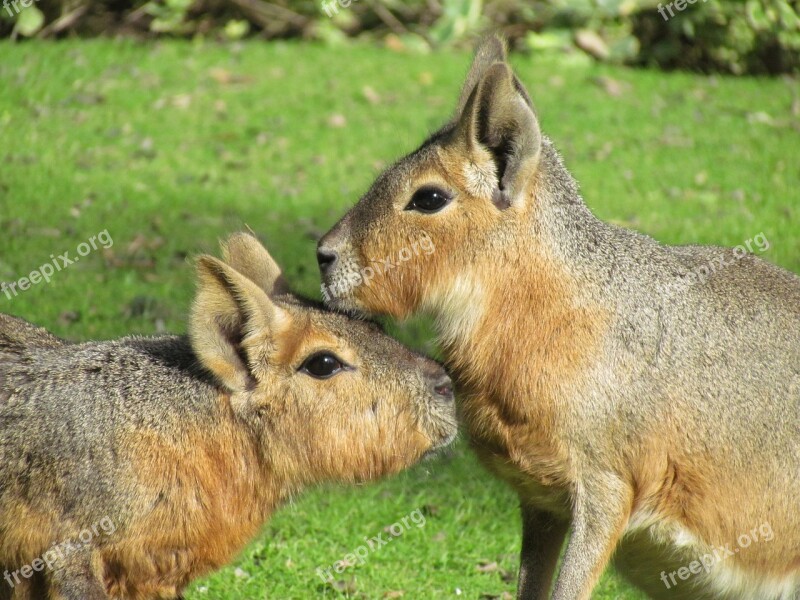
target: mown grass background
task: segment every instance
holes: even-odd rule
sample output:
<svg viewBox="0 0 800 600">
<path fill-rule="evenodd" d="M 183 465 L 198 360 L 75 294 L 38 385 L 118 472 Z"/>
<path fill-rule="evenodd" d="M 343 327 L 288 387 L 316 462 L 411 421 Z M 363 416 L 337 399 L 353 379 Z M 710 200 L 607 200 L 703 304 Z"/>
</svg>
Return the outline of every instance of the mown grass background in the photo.
<svg viewBox="0 0 800 600">
<path fill-rule="evenodd" d="M 105 229 L 115 242 L 11 300 L 0 293 L 0 311 L 26 318 L 70 339 L 107 338 L 133 333 L 182 332 L 193 289 L 192 254 L 216 251 L 218 239 L 249 224 L 281 264 L 296 290 L 319 298 L 314 242 L 359 197 L 382 167 L 414 147 L 449 116 L 470 59 L 466 52 L 419 56 L 359 45 L 336 48 L 292 43 L 217 44 L 163 41 L 147 45 L 129 41 L 94 41 L 0 45 L 0 281 L 14 281 Z M 633 70 L 517 55 L 512 62 L 535 100 L 544 130 L 558 143 L 591 208 L 602 218 L 642 230 L 665 242 L 737 245 L 763 232 L 771 244 L 763 258 L 800 272 L 800 87 L 796 80 L 712 77 Z M 515 589 L 519 528 L 514 495 L 480 468 L 462 442 L 448 455 L 384 482 L 355 489 L 328 487 L 305 494 L 280 511 L 235 564 L 191 586 L 188 599 L 356 597 L 363 598 L 509 598 Z M 314 571 L 330 565 L 417 508 L 426 515 L 426 526 L 408 531 L 326 586 Z M 598 599 L 642 598 L 610 571 L 594 595 Z M 434 353 L 425 324 L 413 322 L 395 329 L 402 340 Z"/>
</svg>

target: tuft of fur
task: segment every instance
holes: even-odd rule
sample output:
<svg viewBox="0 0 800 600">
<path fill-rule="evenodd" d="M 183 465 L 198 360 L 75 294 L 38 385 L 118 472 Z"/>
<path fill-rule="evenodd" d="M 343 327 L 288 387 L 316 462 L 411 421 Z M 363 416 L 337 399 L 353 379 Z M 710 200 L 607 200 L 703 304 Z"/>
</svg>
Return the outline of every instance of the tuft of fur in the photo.
<svg viewBox="0 0 800 600">
<path fill-rule="evenodd" d="M 669 247 L 641 234 L 599 221 L 590 211 L 551 141 L 541 133 L 529 96 L 507 64 L 501 41 L 489 38 L 478 50 L 453 119 L 419 148 L 390 167 L 318 245 L 339 260 L 323 274 L 326 284 L 346 278 L 373 256 L 393 256 L 423 230 L 437 250 L 424 260 L 384 273 L 332 300 L 335 307 L 402 318 L 424 311 L 433 315 L 446 360 L 459 387 L 460 407 L 473 446 L 485 465 L 519 492 L 524 533 L 519 598 L 550 598 L 586 600 L 612 556 L 622 572 L 654 598 L 794 598 L 800 591 L 800 480 L 800 277 L 753 256 L 735 257 L 730 249 L 695 246 Z M 735 546 L 740 538 L 766 522 L 775 531 L 772 541 L 752 544 L 708 570 L 666 586 L 662 578 L 721 546 Z M 433 215 L 405 209 L 416 190 L 438 187 L 453 200 Z M 704 281 L 689 282 L 691 272 L 722 257 L 728 264 Z M 553 585 L 559 551 L 570 534 L 562 566 Z"/>
<path fill-rule="evenodd" d="M 239 233 L 223 244 L 224 262 L 208 256 L 198 259 L 198 288 L 187 336 L 130 337 L 106 342 L 67 343 L 20 319 L 0 314 L 0 574 L 0 598 L 119 599 L 176 598 L 191 580 L 230 561 L 279 505 L 308 485 L 325 481 L 360 482 L 397 472 L 455 437 L 455 413 L 452 396 L 435 389 L 448 379 L 438 363 L 413 353 L 381 332 L 376 325 L 325 310 L 288 293 L 276 264 L 254 237 Z M 313 378 L 300 368 L 308 357 L 323 351 L 337 355 L 348 367 L 328 379 Z M 58 559 L 26 578 L 20 569 L 44 556 Z M 109 526 L 83 539 L 100 522 Z M 52 554 L 69 543 L 71 551 Z"/>
</svg>

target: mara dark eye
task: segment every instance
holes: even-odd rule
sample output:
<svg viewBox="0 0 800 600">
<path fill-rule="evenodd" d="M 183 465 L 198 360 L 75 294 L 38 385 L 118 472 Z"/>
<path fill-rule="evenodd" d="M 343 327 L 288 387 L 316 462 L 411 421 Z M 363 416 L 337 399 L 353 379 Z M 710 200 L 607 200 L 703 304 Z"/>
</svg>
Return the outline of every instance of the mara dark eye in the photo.
<svg viewBox="0 0 800 600">
<path fill-rule="evenodd" d="M 415 192 L 405 210 L 412 210 L 428 214 L 437 212 L 443 208 L 450 202 L 451 198 L 448 193 L 439 188 L 433 187 L 423 187 Z"/>
<path fill-rule="evenodd" d="M 331 377 L 343 369 L 344 365 L 335 355 L 327 352 L 319 352 L 308 357 L 301 366 L 300 370 L 315 378 L 324 379 Z"/>
</svg>

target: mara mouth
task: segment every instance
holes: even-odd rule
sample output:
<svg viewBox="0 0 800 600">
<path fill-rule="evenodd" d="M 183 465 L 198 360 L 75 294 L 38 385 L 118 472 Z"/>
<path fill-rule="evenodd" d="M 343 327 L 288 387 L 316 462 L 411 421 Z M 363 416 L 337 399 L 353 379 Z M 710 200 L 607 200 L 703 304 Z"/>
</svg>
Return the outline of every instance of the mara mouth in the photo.
<svg viewBox="0 0 800 600">
<path fill-rule="evenodd" d="M 321 292 L 323 301 L 326 307 L 338 311 L 349 313 L 356 313 L 362 311 L 353 295 L 353 290 L 348 290 L 344 292 L 337 292 L 337 288 L 328 285 L 324 282 L 321 286 Z"/>
<path fill-rule="evenodd" d="M 446 449 L 451 446 L 458 436 L 457 430 L 455 430 L 437 443 L 433 445 L 425 452 L 423 454 L 420 460 L 429 460 L 445 453 Z"/>
</svg>

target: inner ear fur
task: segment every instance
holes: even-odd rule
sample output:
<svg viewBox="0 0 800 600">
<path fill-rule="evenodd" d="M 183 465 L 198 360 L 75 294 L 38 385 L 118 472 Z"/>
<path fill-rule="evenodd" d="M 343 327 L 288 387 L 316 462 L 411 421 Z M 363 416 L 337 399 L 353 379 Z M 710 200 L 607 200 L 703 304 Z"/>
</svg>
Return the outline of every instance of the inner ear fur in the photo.
<svg viewBox="0 0 800 600">
<path fill-rule="evenodd" d="M 474 151 L 476 144 L 489 151 L 495 163 L 498 181 L 493 200 L 499 207 L 504 208 L 520 201 L 528 179 L 533 175 L 540 155 L 542 139 L 540 127 L 527 93 L 506 63 L 496 62 L 487 68 L 478 83 L 469 95 L 456 128 L 457 135 L 463 139 L 468 149 Z"/>
</svg>

